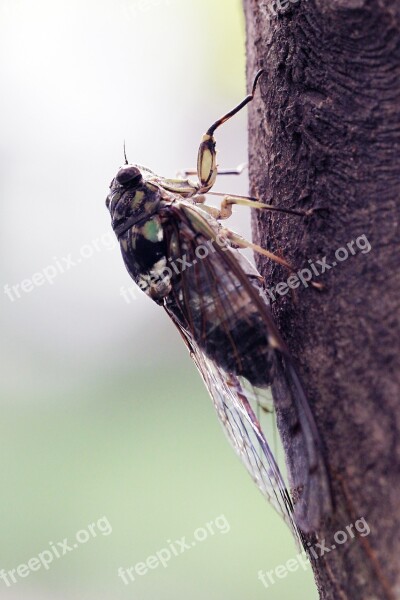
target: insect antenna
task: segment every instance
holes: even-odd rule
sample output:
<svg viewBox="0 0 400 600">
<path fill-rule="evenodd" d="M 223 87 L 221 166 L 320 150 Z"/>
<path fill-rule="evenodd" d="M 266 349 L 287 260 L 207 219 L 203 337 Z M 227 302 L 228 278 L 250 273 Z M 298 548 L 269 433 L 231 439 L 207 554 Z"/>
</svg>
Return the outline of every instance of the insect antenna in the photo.
<svg viewBox="0 0 400 600">
<path fill-rule="evenodd" d="M 126 166 L 128 163 L 129 165 L 128 160 L 126 154 L 126 147 L 125 140 L 124 140 L 123 144 L 124 156 Z"/>
</svg>

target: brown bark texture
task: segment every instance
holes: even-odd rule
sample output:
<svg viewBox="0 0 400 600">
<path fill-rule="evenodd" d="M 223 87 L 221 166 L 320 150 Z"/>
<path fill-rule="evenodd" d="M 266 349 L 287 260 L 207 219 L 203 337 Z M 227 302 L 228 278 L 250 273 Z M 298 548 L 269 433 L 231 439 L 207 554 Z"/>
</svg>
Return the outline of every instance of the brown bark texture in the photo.
<svg viewBox="0 0 400 600">
<path fill-rule="evenodd" d="M 323 292 L 301 283 L 294 289 L 281 287 L 282 296 L 275 290 L 278 283 L 287 281 L 290 272 L 262 257 L 257 259 L 271 296 L 274 318 L 289 347 L 301 377 L 321 437 L 332 489 L 334 509 L 308 541 L 323 541 L 328 550 L 311 559 L 321 599 L 328 600 L 400 599 L 400 345 L 399 324 L 400 283 L 399 256 L 400 142 L 400 1 L 396 0 L 285 0 L 277 4 L 270 0 L 243 0 L 246 20 L 248 88 L 258 68 L 265 68 L 254 100 L 249 106 L 249 159 L 251 194 L 270 204 L 297 209 L 320 209 L 307 218 L 258 211 L 253 216 L 253 233 L 256 242 L 289 260 L 297 269 L 309 268 L 314 281 L 325 284 Z M 296 481 L 296 469 L 301 458 L 291 445 L 291 432 L 278 408 L 278 417 L 292 481 Z M 358 534 L 332 549 L 335 534 L 362 517 L 368 524 L 371 534 L 362 536 Z M 329 268 L 321 273 L 324 256 Z M 320 275 L 315 275 L 310 264 L 314 264 Z"/>
</svg>

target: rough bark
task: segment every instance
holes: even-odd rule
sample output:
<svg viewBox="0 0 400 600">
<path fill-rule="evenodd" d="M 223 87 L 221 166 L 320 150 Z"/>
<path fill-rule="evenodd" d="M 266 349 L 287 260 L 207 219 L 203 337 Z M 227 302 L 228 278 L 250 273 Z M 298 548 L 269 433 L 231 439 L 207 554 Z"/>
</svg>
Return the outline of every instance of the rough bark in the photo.
<svg viewBox="0 0 400 600">
<path fill-rule="evenodd" d="M 400 381 L 399 314 L 400 292 L 399 252 L 400 144 L 400 3 L 396 0 L 301 0 L 296 3 L 282 0 L 288 7 L 274 16 L 269 0 L 244 0 L 247 32 L 248 87 L 259 67 L 266 70 L 255 99 L 249 106 L 249 155 L 251 193 L 266 202 L 292 208 L 321 208 L 313 217 L 302 219 L 274 213 L 254 214 L 253 231 L 256 242 L 282 255 L 298 267 L 310 267 L 309 258 L 315 262 L 325 256 L 331 265 L 337 248 L 347 248 L 350 257 L 314 279 L 326 285 L 323 293 L 303 285 L 272 302 L 275 319 L 290 349 L 303 380 L 325 450 L 336 508 L 316 534 L 331 548 L 335 533 L 363 516 L 371 529 L 370 536 L 358 536 L 312 562 L 321 599 L 400 599 Z M 269 288 L 288 278 L 288 272 L 260 257 L 257 262 Z M 290 451 L 290 432 L 280 423 L 292 477 L 296 472 L 297 455 Z M 371 244 L 370 252 L 352 254 L 346 244 L 364 235 Z"/>
</svg>

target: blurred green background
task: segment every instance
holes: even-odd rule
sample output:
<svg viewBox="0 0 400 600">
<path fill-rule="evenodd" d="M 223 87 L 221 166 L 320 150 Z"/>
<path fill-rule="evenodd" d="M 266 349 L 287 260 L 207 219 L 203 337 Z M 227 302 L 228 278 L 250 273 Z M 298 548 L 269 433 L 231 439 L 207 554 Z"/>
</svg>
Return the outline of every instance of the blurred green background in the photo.
<svg viewBox="0 0 400 600">
<path fill-rule="evenodd" d="M 0 0 L 0 74 L 4 92 L 0 99 L 1 139 L 1 273 L 4 293 L 1 298 L 1 421 L 0 568 L 9 571 L 49 548 L 49 542 L 73 541 L 77 532 L 105 515 L 113 530 L 109 535 L 98 534 L 66 555 L 8 587 L 0 580 L 1 597 L 9 600 L 158 598 L 309 600 L 317 597 L 310 570 L 292 573 L 266 590 L 257 577 L 259 570 L 269 571 L 299 553 L 287 528 L 260 495 L 226 441 L 205 388 L 178 335 L 162 310 L 136 291 L 126 301 L 126 290 L 134 290 L 110 231 L 109 215 L 104 206 L 108 185 L 123 160 L 122 145 L 125 138 L 129 159 L 172 177 L 179 169 L 194 165 L 201 134 L 218 117 L 245 95 L 244 24 L 240 0 L 103 0 L 79 2 L 75 0 Z M 124 586 L 117 569 L 130 567 L 184 536 L 192 540 L 194 531 L 223 514 L 231 527 L 229 533 L 212 535 L 183 554 L 172 558 L 167 568 L 160 567 Z M 246 160 L 246 114 L 240 114 L 218 134 L 219 163 L 229 168 Z M 57 270 L 52 282 L 21 288 L 21 283 L 51 266 Z M 215 188 L 243 194 L 247 192 L 246 174 L 240 178 L 227 178 Z M 249 217 L 238 209 L 232 227 L 249 236 Z"/>
</svg>

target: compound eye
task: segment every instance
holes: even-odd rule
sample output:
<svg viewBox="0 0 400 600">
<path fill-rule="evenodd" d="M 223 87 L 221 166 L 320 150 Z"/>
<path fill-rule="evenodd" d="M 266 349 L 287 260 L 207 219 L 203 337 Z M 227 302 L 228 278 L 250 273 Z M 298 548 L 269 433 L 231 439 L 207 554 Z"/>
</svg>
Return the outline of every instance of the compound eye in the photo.
<svg viewBox="0 0 400 600">
<path fill-rule="evenodd" d="M 142 176 L 139 169 L 133 166 L 128 166 L 120 169 L 116 177 L 117 182 L 121 185 L 130 187 L 135 186 L 140 184 L 142 180 Z"/>
</svg>

